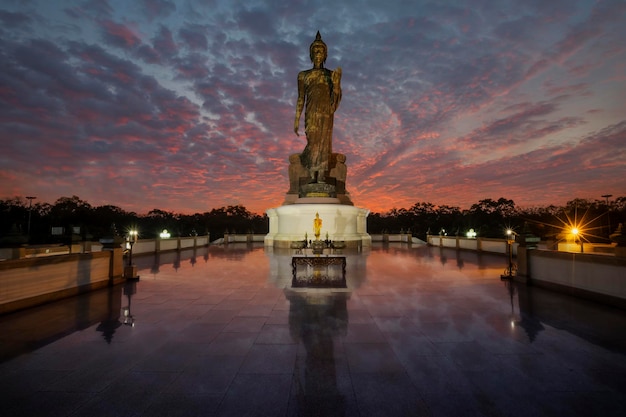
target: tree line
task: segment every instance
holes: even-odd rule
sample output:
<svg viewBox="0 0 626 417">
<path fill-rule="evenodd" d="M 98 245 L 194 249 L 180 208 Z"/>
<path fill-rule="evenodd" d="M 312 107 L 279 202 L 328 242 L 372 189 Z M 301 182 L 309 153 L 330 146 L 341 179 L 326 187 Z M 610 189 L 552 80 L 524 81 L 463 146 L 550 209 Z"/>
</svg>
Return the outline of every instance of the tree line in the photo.
<svg viewBox="0 0 626 417">
<path fill-rule="evenodd" d="M 76 196 L 59 198 L 54 204 L 42 202 L 33 203 L 22 196 L 0 200 L 0 245 L 65 243 L 69 241 L 96 240 L 114 235 L 125 236 L 130 228 L 138 230 L 141 238 L 155 238 L 166 228 L 172 237 L 210 234 L 212 240 L 220 238 L 226 233 L 247 233 L 266 234 L 269 229 L 269 221 L 266 215 L 252 213 L 240 205 L 217 208 L 207 212 L 187 215 L 156 209 L 142 215 L 112 205 L 94 206 Z M 506 229 L 510 228 L 517 232 L 527 231 L 541 238 L 555 237 L 574 224 L 583 228 L 585 240 L 596 242 L 608 242 L 608 237 L 616 228 L 618 224 L 626 222 L 626 196 L 610 200 L 574 199 L 561 206 L 551 206 L 524 208 L 517 207 L 513 201 L 505 198 L 480 200 L 468 209 L 419 201 L 409 208 L 392 209 L 382 213 L 371 213 L 367 220 L 368 232 L 372 234 L 405 232 L 424 240 L 427 234 L 464 235 L 472 228 L 479 237 L 503 237 Z"/>
<path fill-rule="evenodd" d="M 373 213 L 368 216 L 368 233 L 396 233 L 404 231 L 425 240 L 427 234 L 457 236 L 465 236 L 470 229 L 480 237 L 502 238 L 508 228 L 517 233 L 527 232 L 544 239 L 558 238 L 575 225 L 582 230 L 584 239 L 593 242 L 609 242 L 608 236 L 616 230 L 618 224 L 626 222 L 626 197 L 619 197 L 611 201 L 575 198 L 562 206 L 551 205 L 538 207 L 522 208 L 516 206 L 513 200 L 502 198 L 496 199 L 484 199 L 474 204 L 468 209 L 445 205 L 437 206 L 431 203 L 419 202 L 408 209 L 392 209 L 384 213 Z"/>
<path fill-rule="evenodd" d="M 54 204 L 40 202 L 33 204 L 21 197 L 0 200 L 0 245 L 63 243 L 70 241 L 89 240 L 93 241 L 112 236 L 126 236 L 131 229 L 139 230 L 139 237 L 146 239 L 158 237 L 165 228 L 173 237 L 204 235 L 210 232 L 211 239 L 218 239 L 226 233 L 267 233 L 268 227 L 267 217 L 252 213 L 240 205 L 217 208 L 207 212 L 188 215 L 175 213 L 155 208 L 143 216 L 112 205 L 94 206 L 76 196 L 59 198 Z"/>
</svg>

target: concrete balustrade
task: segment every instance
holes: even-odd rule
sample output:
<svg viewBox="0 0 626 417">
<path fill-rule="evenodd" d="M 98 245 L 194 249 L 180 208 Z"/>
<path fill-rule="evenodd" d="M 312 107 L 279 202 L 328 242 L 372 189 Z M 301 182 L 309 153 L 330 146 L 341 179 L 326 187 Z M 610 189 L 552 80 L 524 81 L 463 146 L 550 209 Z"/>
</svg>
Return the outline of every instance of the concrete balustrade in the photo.
<svg viewBox="0 0 626 417">
<path fill-rule="evenodd" d="M 161 239 L 157 240 L 156 252 L 169 251 L 174 250 L 178 250 L 180 247 L 179 239 L 175 238 L 170 238 L 172 239 Z M 132 251 L 134 252 L 132 253 L 140 253 L 138 252 Z"/>
<path fill-rule="evenodd" d="M 234 234 L 224 233 L 223 244 L 238 243 L 253 243 L 264 242 L 266 235 L 256 234 Z"/>
<path fill-rule="evenodd" d="M 580 245 L 549 245 L 555 248 L 566 249 L 567 251 L 548 250 L 527 247 L 514 242 L 512 246 L 513 254 L 516 258 L 517 270 L 516 280 L 612 305 L 626 309 L 626 257 L 616 254 L 615 245 L 585 243 L 584 253 L 581 253 Z M 507 240 L 503 239 L 452 237 L 445 236 L 428 236 L 428 243 L 434 246 L 503 254 L 507 254 Z M 538 247 L 546 247 L 545 243 Z"/>
<path fill-rule="evenodd" d="M 626 257 L 587 253 L 578 253 L 550 251 L 520 247 L 516 280 L 534 285 L 548 288 L 623 308 L 626 308 Z"/>
<path fill-rule="evenodd" d="M 449 236 L 429 235 L 427 238 L 427 243 L 432 246 L 435 246 L 468 250 L 480 251 L 493 253 L 508 254 L 507 239 L 483 238 L 469 238 L 458 236 Z M 517 249 L 518 245 L 515 241 L 512 245 L 514 257 L 517 253 Z"/>
<path fill-rule="evenodd" d="M 121 281 L 122 277 L 123 259 L 122 248 L 108 251 L 90 253 L 28 258 L 0 262 L 0 313 L 5 313 L 63 298 L 110 285 Z"/>
<path fill-rule="evenodd" d="M 16 259 L 38 257 L 57 255 L 63 255 L 71 253 L 90 253 L 102 251 L 103 245 L 99 242 L 90 242 L 86 241 L 69 246 L 67 245 L 57 245 L 42 247 L 0 248 L 0 260 Z M 165 239 L 139 239 L 133 246 L 133 255 L 150 254 L 166 251 L 172 251 L 190 248 L 205 246 L 209 244 L 210 235 L 204 236 L 176 237 Z M 261 242 L 264 235 L 254 235 L 259 237 Z M 125 249 L 125 242 L 120 245 Z"/>
<path fill-rule="evenodd" d="M 83 242 L 70 247 L 60 245 L 49 247 L 7 249 L 0 253 L 0 257 L 15 256 L 20 258 L 0 261 L 0 314 L 19 310 L 111 285 L 122 281 L 124 265 L 123 252 L 126 243 L 112 250 L 102 250 L 101 243 Z M 133 244 L 133 255 L 150 254 L 174 251 L 208 245 L 209 236 L 151 239 L 139 240 Z"/>
<path fill-rule="evenodd" d="M 157 252 L 157 240 L 153 239 L 139 240 L 133 245 L 133 254 L 152 253 Z"/>
</svg>

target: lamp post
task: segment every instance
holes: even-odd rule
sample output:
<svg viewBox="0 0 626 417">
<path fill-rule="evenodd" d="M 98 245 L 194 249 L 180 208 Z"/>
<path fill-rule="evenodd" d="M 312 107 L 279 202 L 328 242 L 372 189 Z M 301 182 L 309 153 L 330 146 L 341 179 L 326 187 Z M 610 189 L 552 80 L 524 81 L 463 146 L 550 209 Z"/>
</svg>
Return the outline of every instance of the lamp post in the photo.
<svg viewBox="0 0 626 417">
<path fill-rule="evenodd" d="M 614 195 L 610 194 L 606 194 L 601 196 L 601 197 L 605 198 L 607 209 L 607 215 L 608 231 L 608 235 L 610 235 L 611 234 L 610 217 L 609 203 L 608 199 Z"/>
<path fill-rule="evenodd" d="M 138 238 L 138 231 L 133 229 L 128 232 L 128 235 L 126 241 L 127 249 L 129 250 L 129 254 L 128 263 L 125 269 L 124 274 L 125 278 L 130 279 L 138 279 L 137 272 L 137 268 L 133 265 L 132 261 L 133 245 L 137 242 Z"/>
<path fill-rule="evenodd" d="M 513 263 L 513 258 L 512 247 L 514 240 L 515 242 L 515 237 L 516 233 L 510 229 L 506 229 L 506 237 L 508 260 L 508 266 L 505 270 L 505 274 L 501 275 L 501 279 L 507 279 L 512 278 L 515 267 Z"/>
<path fill-rule="evenodd" d="M 130 230 L 127 239 L 127 243 L 129 251 L 129 257 L 128 266 L 132 266 L 132 253 L 133 245 L 137 242 L 138 236 L 138 232 L 135 230 Z"/>
<path fill-rule="evenodd" d="M 38 197 L 34 196 L 26 196 L 26 200 L 27 198 L 29 201 L 29 213 L 28 218 L 27 233 L 30 239 L 31 216 L 32 210 L 32 200 L 36 199 Z"/>
<path fill-rule="evenodd" d="M 580 231 L 577 227 L 573 227 L 571 230 L 571 232 L 574 237 L 574 242 L 576 243 L 580 242 L 580 246 L 581 252 L 582 254 L 584 251 L 582 238 L 583 237 L 579 238 Z"/>
</svg>

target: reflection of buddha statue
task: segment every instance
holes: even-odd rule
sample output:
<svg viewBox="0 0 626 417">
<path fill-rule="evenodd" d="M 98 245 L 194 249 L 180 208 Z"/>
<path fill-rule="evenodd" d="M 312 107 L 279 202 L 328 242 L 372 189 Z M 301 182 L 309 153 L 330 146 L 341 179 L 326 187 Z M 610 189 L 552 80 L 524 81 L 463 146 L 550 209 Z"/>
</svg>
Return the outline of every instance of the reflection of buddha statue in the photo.
<svg viewBox="0 0 626 417">
<path fill-rule="evenodd" d="M 321 232 L 322 223 L 322 219 L 319 217 L 319 213 L 316 213 L 316 216 L 313 222 L 314 232 L 314 233 L 316 240 L 319 240 Z"/>
<path fill-rule="evenodd" d="M 346 293 L 320 294 L 314 296 L 304 293 L 286 291 L 285 295 L 289 301 L 289 326 L 290 334 L 293 340 L 303 345 L 306 353 L 305 358 L 298 354 L 295 375 L 297 381 L 296 392 L 298 415 L 307 416 L 341 416 L 346 415 L 346 405 L 345 394 L 338 385 L 335 358 L 335 341 L 347 335 L 348 318 L 347 301 L 350 297 Z"/>
</svg>

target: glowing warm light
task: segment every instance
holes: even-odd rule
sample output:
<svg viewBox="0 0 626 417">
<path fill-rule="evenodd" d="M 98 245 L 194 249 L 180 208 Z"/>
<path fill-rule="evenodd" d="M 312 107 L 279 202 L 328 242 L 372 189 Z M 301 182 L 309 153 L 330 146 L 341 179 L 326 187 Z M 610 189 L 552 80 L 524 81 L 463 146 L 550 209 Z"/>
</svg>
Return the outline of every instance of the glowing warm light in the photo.
<svg viewBox="0 0 626 417">
<path fill-rule="evenodd" d="M 577 236 L 579 233 L 579 229 L 577 227 L 573 227 L 571 230 L 571 233 L 575 236 Z"/>
<path fill-rule="evenodd" d="M 137 242 L 138 238 L 138 231 L 135 229 L 129 229 L 127 233 L 125 247 L 128 250 L 132 250 L 132 245 Z"/>
<path fill-rule="evenodd" d="M 515 240 L 516 232 L 509 228 L 510 229 L 506 229 L 505 234 L 506 234 L 506 238 L 509 243 L 513 242 Z"/>
<path fill-rule="evenodd" d="M 166 239 L 170 238 L 171 235 L 170 234 L 167 230 L 168 229 L 164 229 L 160 234 L 160 238 L 162 239 Z"/>
<path fill-rule="evenodd" d="M 467 238 L 473 239 L 474 238 L 477 236 L 476 231 L 475 233 L 474 229 L 470 229 L 466 234 Z"/>
</svg>

